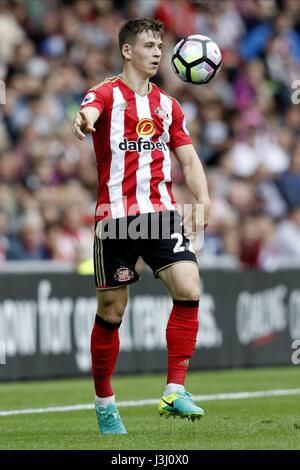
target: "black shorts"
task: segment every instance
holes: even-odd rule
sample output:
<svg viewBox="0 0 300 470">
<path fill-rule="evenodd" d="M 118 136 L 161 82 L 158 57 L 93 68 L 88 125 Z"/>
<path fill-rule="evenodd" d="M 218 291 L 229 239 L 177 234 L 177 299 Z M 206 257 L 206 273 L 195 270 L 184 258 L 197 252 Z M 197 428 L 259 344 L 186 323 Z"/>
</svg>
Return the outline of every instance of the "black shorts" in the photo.
<svg viewBox="0 0 300 470">
<path fill-rule="evenodd" d="M 140 255 L 151 269 L 156 277 L 161 270 L 173 264 L 184 261 L 192 262 L 197 264 L 196 258 L 190 240 L 184 235 L 180 217 L 177 211 L 164 211 L 149 214 L 99 221 L 95 223 L 94 246 L 94 272 L 96 289 L 105 289 L 118 287 L 136 282 L 140 277 L 135 270 L 136 263 Z"/>
</svg>

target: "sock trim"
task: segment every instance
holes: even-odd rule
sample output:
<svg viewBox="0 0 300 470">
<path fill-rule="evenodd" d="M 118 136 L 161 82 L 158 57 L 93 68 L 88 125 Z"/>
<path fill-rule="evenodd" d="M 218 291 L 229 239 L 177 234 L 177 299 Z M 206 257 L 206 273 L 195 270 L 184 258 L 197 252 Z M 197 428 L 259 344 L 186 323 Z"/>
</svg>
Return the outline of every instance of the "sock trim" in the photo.
<svg viewBox="0 0 300 470">
<path fill-rule="evenodd" d="M 114 323 L 108 322 L 102 318 L 98 315 L 96 315 L 95 320 L 96 323 L 101 326 L 105 327 L 105 328 L 110 330 L 114 330 L 119 328 L 122 322 L 122 321 L 118 323 Z"/>
<path fill-rule="evenodd" d="M 174 306 L 182 307 L 193 308 L 199 307 L 199 300 L 179 300 L 173 299 L 173 302 Z"/>
</svg>

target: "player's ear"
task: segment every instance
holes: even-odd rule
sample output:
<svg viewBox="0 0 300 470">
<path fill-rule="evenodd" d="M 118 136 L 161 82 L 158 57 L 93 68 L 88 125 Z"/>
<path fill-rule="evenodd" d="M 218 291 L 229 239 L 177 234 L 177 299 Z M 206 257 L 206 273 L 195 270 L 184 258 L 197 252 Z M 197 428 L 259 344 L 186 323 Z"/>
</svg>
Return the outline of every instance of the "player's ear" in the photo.
<svg viewBox="0 0 300 470">
<path fill-rule="evenodd" d="M 122 48 L 122 53 L 124 58 L 129 60 L 130 58 L 131 60 L 132 52 L 131 45 L 127 43 L 125 43 Z"/>
</svg>

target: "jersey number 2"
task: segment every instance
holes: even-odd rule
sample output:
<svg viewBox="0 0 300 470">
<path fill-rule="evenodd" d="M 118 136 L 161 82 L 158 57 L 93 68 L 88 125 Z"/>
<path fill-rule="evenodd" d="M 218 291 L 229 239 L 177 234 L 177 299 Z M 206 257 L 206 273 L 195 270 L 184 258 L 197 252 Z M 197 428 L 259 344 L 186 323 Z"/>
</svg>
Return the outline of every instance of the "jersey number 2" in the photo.
<svg viewBox="0 0 300 470">
<path fill-rule="evenodd" d="M 186 250 L 186 248 L 183 244 L 183 237 L 181 233 L 174 233 L 171 235 L 171 239 L 176 239 L 177 241 L 173 250 L 174 253 L 178 253 Z M 189 241 L 189 245 L 187 249 L 192 252 L 194 252 L 191 241 Z"/>
</svg>

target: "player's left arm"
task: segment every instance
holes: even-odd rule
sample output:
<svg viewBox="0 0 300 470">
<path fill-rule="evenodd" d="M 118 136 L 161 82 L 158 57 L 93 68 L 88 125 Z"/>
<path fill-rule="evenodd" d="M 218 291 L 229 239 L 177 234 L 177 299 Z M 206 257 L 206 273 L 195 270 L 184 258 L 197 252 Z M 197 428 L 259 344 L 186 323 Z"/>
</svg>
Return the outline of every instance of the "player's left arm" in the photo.
<svg viewBox="0 0 300 470">
<path fill-rule="evenodd" d="M 195 204 L 203 204 L 203 209 L 204 219 L 202 223 L 205 229 L 208 224 L 210 207 L 211 206 L 206 176 L 201 162 L 193 145 L 191 143 L 174 148 L 173 151 L 182 168 L 186 185 L 194 197 L 195 199 Z M 196 218 L 193 216 L 193 230 L 196 230 Z"/>
</svg>

